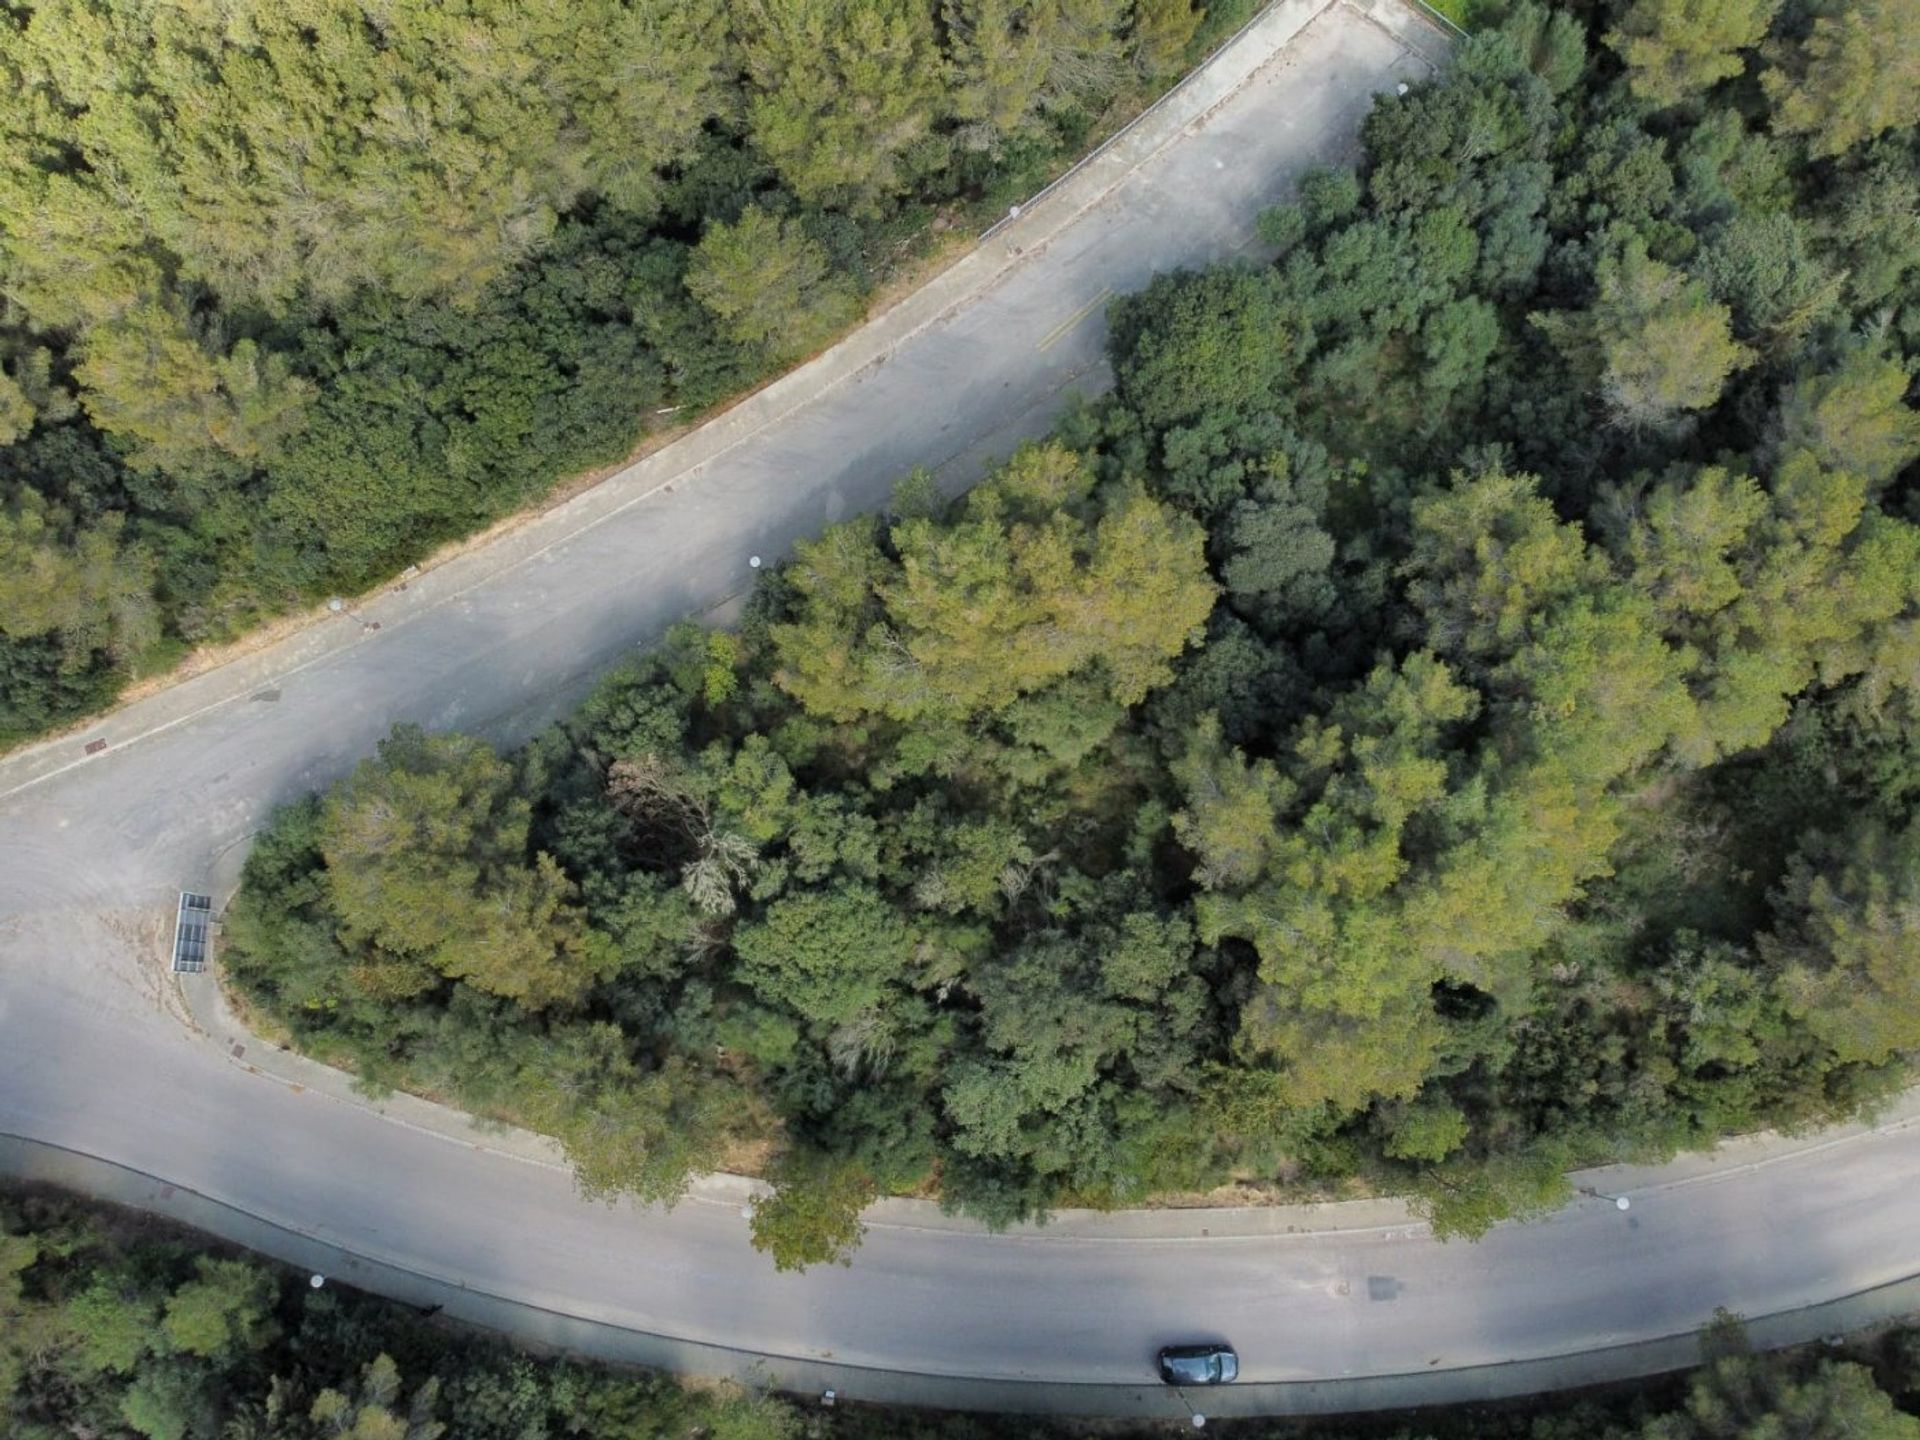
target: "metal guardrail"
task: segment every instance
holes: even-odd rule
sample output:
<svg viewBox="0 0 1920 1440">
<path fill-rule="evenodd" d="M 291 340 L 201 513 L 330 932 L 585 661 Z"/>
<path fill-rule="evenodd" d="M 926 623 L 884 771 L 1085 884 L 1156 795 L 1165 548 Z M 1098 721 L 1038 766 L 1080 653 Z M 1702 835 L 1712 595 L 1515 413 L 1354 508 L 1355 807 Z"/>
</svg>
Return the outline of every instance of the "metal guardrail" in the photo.
<svg viewBox="0 0 1920 1440">
<path fill-rule="evenodd" d="M 1218 57 L 1262 21 L 1281 0 L 1267 0 L 1242 25 L 1220 42 L 1199 62 L 1130 121 L 1035 194 L 1014 206 L 979 235 L 978 239 L 984 242 L 1037 205 L 1127 137 L 1131 132 L 1187 88 Z"/>
<path fill-rule="evenodd" d="M 1433 20 L 1455 37 L 1466 38 L 1469 32 L 1456 21 L 1424 0 L 1403 0 L 1411 7 Z"/>
<path fill-rule="evenodd" d="M 1281 0 L 1267 0 L 1237 29 L 1218 43 L 1206 56 L 1130 121 L 1040 190 L 1016 205 L 979 234 L 978 240 L 984 242 L 1028 212 L 1123 140 L 1135 129 L 1197 80 L 1201 73 L 1221 55 L 1266 18 Z M 1469 32 L 1425 0 L 1403 0 L 1407 5 L 1435 23 L 1453 37 L 1465 38 Z"/>
</svg>

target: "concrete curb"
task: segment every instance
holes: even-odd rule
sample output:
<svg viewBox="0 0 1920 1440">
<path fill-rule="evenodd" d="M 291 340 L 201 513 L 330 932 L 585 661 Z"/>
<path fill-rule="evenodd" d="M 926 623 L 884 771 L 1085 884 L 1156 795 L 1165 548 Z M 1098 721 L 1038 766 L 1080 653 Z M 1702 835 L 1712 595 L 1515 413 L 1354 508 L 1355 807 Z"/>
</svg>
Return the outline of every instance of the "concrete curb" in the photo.
<svg viewBox="0 0 1920 1440">
<path fill-rule="evenodd" d="M 371 624 L 388 630 L 535 559 L 545 551 L 668 488 L 694 479 L 729 450 L 861 372 L 885 362 L 895 348 L 993 287 L 1106 198 L 1120 183 L 1284 54 L 1289 43 L 1319 16 L 1338 5 L 1351 5 L 1429 61 L 1445 51 L 1439 32 L 1397 0 L 1278 0 L 1157 103 L 1046 192 L 1014 222 L 819 356 L 746 397 L 690 434 L 493 540 L 354 602 L 341 616 L 323 619 L 270 646 L 102 716 L 92 724 L 0 757 L 0 799 L 85 764 L 92 754 L 125 747 L 262 690 L 368 638 Z"/>
<path fill-rule="evenodd" d="M 1290 43 L 1324 14 L 1341 7 L 1388 32 L 1403 47 L 1437 64 L 1450 41 L 1434 20 L 1400 0 L 1276 0 L 1149 110 L 1045 192 L 1011 225 L 821 356 L 749 397 L 705 426 L 482 549 L 464 554 L 367 602 L 357 613 L 395 625 L 458 596 L 659 491 L 695 476 L 740 442 L 863 370 L 883 362 L 895 347 L 989 290 L 1106 198 L 1115 187 L 1285 54 Z M 544 1135 L 476 1121 L 458 1110 L 402 1093 L 378 1100 L 358 1092 L 350 1075 L 276 1047 L 245 1029 L 210 975 L 175 977 L 194 1027 L 239 1067 L 269 1081 L 368 1109 L 424 1134 L 555 1169 L 567 1168 L 558 1146 Z M 109 715 L 81 735 L 59 738 L 0 759 L 0 795 L 32 785 L 80 763 L 74 753 L 89 736 L 129 745 L 361 641 L 359 625 L 317 626 L 269 649 Z M 1405 1230 L 1421 1225 L 1400 1200 L 1385 1199 L 1282 1206 L 1058 1213 L 1044 1229 L 1053 1239 L 1195 1239 Z M 1712 1156 L 1647 1171 L 1609 1171 L 1574 1177 L 1593 1188 L 1640 1190 L 1708 1179 L 1860 1133 L 1858 1127 L 1831 1136 L 1734 1142 Z M 868 1214 L 871 1225 L 975 1233 L 983 1227 L 922 1201 L 886 1200 Z M 756 1193 L 760 1183 L 742 1176 L 712 1175 L 695 1182 L 694 1197 L 739 1205 Z"/>
<path fill-rule="evenodd" d="M 982 245 L 823 355 L 739 403 L 706 426 L 494 541 L 357 603 L 338 623 L 316 624 L 272 646 L 107 715 L 86 729 L 0 757 L 0 800 L 87 763 L 87 751 L 104 745 L 110 755 L 221 707 L 272 694 L 286 678 L 367 640 L 370 624 L 396 630 L 658 493 L 695 478 L 735 446 L 866 370 L 883 363 L 896 348 L 1005 280 L 1161 152 L 1269 67 L 1286 64 L 1291 41 L 1336 8 L 1386 28 L 1408 52 L 1433 57 L 1434 31 L 1396 0 L 1277 0 L 1220 48 L 1212 59 L 1051 189 L 990 244 Z M 211 976 L 176 977 L 192 1025 L 236 1065 L 268 1080 L 367 1108 L 450 1143 L 475 1145 L 534 1164 L 563 1165 L 554 1142 L 527 1132 L 479 1124 L 458 1111 L 404 1094 L 377 1100 L 356 1091 L 351 1076 L 277 1048 L 249 1031 L 224 1003 Z M 884 1222 L 950 1229 L 969 1225 L 926 1205 L 895 1216 L 891 1201 Z M 695 1194 L 739 1202 L 754 1182 L 717 1175 L 701 1182 Z M 236 878 L 245 845 L 234 844 L 217 860 L 209 889 L 217 895 Z M 1404 1223 L 1404 1215 L 1387 1214 L 1376 1223 Z"/>
<path fill-rule="evenodd" d="M 150 1212 L 347 1285 L 488 1329 L 524 1344 L 606 1362 L 728 1378 L 805 1396 L 833 1388 L 843 1399 L 879 1404 L 1035 1414 L 1184 1419 L 1190 1414 L 1178 1392 L 1156 1385 L 1079 1384 L 882 1369 L 758 1353 L 647 1332 L 588 1314 L 567 1314 L 506 1294 L 478 1290 L 453 1277 L 411 1268 L 378 1254 L 344 1249 L 319 1234 L 241 1211 L 218 1200 L 124 1166 L 35 1140 L 0 1134 L 0 1173 L 22 1181 L 51 1184 L 100 1200 Z M 1702 1359 L 1697 1335 L 1689 1332 L 1576 1354 L 1419 1372 L 1248 1384 L 1191 1396 L 1217 1417 L 1306 1416 L 1391 1410 L 1501 1399 L 1654 1375 L 1694 1366 Z M 1920 1312 L 1920 1275 L 1779 1315 L 1746 1317 L 1748 1334 L 1758 1348 L 1779 1348 L 1892 1321 Z"/>
<path fill-rule="evenodd" d="M 987 292 L 1103 202 L 1119 185 L 1271 65 L 1284 62 L 1291 42 L 1328 11 L 1342 7 L 1389 31 L 1402 46 L 1435 63 L 1444 53 L 1444 38 L 1401 0 L 1277 0 L 1223 44 L 1209 61 L 1030 204 L 1018 220 L 821 356 L 765 387 L 686 437 L 491 543 L 358 603 L 339 623 L 318 624 L 279 643 L 103 717 L 90 728 L 0 757 L 0 798 L 86 763 L 85 748 L 100 742 L 121 749 L 272 686 L 364 639 L 369 621 L 391 630 L 462 595 L 662 490 L 692 479 L 734 446 L 884 359 L 901 344 Z M 451 1142 L 484 1148 L 529 1163 L 566 1168 L 559 1146 L 542 1135 L 480 1122 L 457 1110 L 404 1094 L 377 1099 L 357 1091 L 352 1076 L 275 1046 L 249 1031 L 228 1006 L 212 974 L 174 977 L 192 1025 L 238 1067 L 273 1082 L 372 1110 L 395 1122 Z M 1362 1202 L 1354 1206 L 1306 1206 L 1289 1230 L 1377 1228 L 1413 1223 L 1398 1202 Z M 921 1202 L 887 1201 L 877 1208 L 873 1222 L 927 1229 L 976 1230 L 980 1227 Z M 696 1183 L 694 1195 L 738 1204 L 756 1192 L 758 1183 L 738 1176 L 710 1176 Z M 217 895 L 236 881 L 244 847 L 236 845 L 222 860 L 210 888 Z M 1116 1218 L 1087 1212 L 1089 1232 L 1110 1233 Z M 1142 1212 L 1170 1217 L 1162 1222 L 1188 1233 L 1172 1212 Z M 1078 1217 L 1062 1216 L 1051 1229 L 1057 1235 Z"/>
<path fill-rule="evenodd" d="M 483 1122 L 455 1108 L 401 1092 L 377 1099 L 358 1091 L 351 1075 L 258 1038 L 232 1012 L 213 971 L 176 977 L 190 1024 L 236 1066 L 273 1083 L 367 1109 L 423 1135 L 561 1171 L 569 1169 L 562 1147 L 549 1137 L 513 1127 Z M 1269 1206 L 1207 1206 L 1107 1211 L 1076 1209 L 1057 1211 L 1045 1223 L 1016 1225 L 1003 1232 L 1013 1237 L 1045 1234 L 1049 1239 L 1120 1243 L 1146 1239 L 1201 1241 L 1359 1233 L 1412 1234 L 1427 1228 L 1402 1199 L 1388 1197 Z M 1790 1136 L 1769 1132 L 1731 1138 L 1710 1151 L 1691 1153 L 1661 1165 L 1603 1167 L 1570 1175 L 1576 1190 L 1638 1197 L 1735 1179 L 1763 1166 L 1843 1145 L 1866 1136 L 1920 1126 L 1920 1086 L 1862 1122 Z M 968 1234 L 988 1234 L 988 1227 L 969 1217 L 947 1213 L 932 1201 L 892 1198 L 872 1204 L 864 1215 L 869 1227 Z M 730 1206 L 744 1205 L 767 1188 L 762 1181 L 736 1174 L 714 1173 L 696 1178 L 687 1196 Z"/>
<path fill-rule="evenodd" d="M 743 402 L 708 426 L 517 530 L 370 601 L 350 620 L 398 625 L 458 598 L 715 462 L 737 444 L 887 357 L 905 338 L 928 329 L 1017 271 L 1022 256 L 1039 253 L 1118 184 L 1282 53 L 1286 42 L 1333 9 L 1364 16 L 1415 50 L 1436 42 L 1429 26 L 1391 0 L 1283 0 L 1226 48 L 1246 67 L 1240 79 L 1210 66 L 1149 122 L 1127 132 L 1004 234 L 1007 245 L 983 247 L 815 362 Z M 134 1170 L 44 1144 L 21 1141 L 0 1165 L 149 1208 L 398 1296 L 421 1295 L 453 1313 L 534 1341 L 600 1355 L 692 1370 L 774 1375 L 802 1390 L 844 1375 L 849 1396 L 1070 1413 L 1125 1405 L 1124 1413 L 1158 1413 L 1170 1396 L 1156 1387 L 1040 1385 L 1010 1377 L 931 1376 L 760 1356 L 636 1331 L 607 1316 L 563 1314 L 523 1296 L 474 1293 L 457 1277 L 408 1269 L 403 1257 L 347 1251 L 297 1220 L 254 1216 Z M 525 1132 L 484 1129 L 456 1111 L 403 1095 L 376 1104 L 355 1093 L 349 1076 L 275 1049 L 245 1031 L 207 980 L 185 986 L 198 1028 L 236 1064 L 270 1081 L 376 1110 L 441 1142 L 483 1148 L 547 1167 L 561 1164 L 551 1142 Z M 1352 1205 L 1063 1214 L 1047 1230 L 1048 1238 L 1095 1243 L 1161 1238 L 1213 1243 L 1241 1238 L 1388 1231 L 1416 1224 L 1396 1201 Z M 360 641 L 361 623 L 322 626 L 106 718 L 92 732 L 128 743 L 180 724 Z M 1221 1399 L 1284 1414 L 1438 1401 L 1432 1382 L 1502 1386 L 1468 1393 L 1513 1393 L 1595 1378 L 1525 1380 L 1529 1366 L 1573 1374 L 1588 1357 L 1568 1357 L 1420 1375 L 1244 1387 Z M 1660 1170 L 1612 1171 L 1581 1178 L 1612 1191 L 1714 1183 L 1784 1156 L 1844 1143 L 1857 1128 L 1827 1136 L 1770 1138 Z M 75 765 L 83 733 L 0 760 L 0 791 L 21 789 Z M 981 1228 L 921 1202 L 889 1201 L 872 1212 L 873 1225 L 971 1233 Z M 1613 1361 L 1613 1374 L 1649 1373 L 1679 1363 L 1691 1336 L 1674 1336 L 1595 1355 L 1640 1357 Z M 701 1180 L 698 1198 L 737 1205 L 754 1193 L 754 1181 L 722 1174 Z M 1310 1397 L 1343 1384 L 1374 1387 L 1365 1401 Z M 1396 1382 L 1404 1382 L 1412 1398 L 1383 1398 Z M 1826 1317 L 1814 1332 L 1848 1323 Z M 1826 1304 L 1794 1315 L 1830 1314 Z"/>
</svg>

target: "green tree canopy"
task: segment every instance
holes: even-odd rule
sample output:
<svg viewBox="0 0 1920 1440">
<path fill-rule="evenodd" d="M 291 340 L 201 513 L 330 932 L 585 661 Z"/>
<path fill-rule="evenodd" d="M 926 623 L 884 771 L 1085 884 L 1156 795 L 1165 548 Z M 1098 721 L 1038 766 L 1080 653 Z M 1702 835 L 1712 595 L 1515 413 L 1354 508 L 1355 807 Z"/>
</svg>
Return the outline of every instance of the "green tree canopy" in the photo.
<svg viewBox="0 0 1920 1440">
<path fill-rule="evenodd" d="M 1914 1053 L 1905 888 L 1920 784 L 1920 528 L 1913 507 L 1920 256 L 1905 128 L 1815 165 L 1737 76 L 1771 6 L 1618 0 L 1604 19 L 1519 0 L 1458 41 L 1446 69 L 1373 105 L 1354 167 L 1310 173 L 1261 227 L 1275 257 L 1162 276 L 1112 314 L 1113 394 L 1066 409 L 1053 442 L 1025 446 L 960 501 L 916 473 L 883 515 L 831 527 L 763 579 L 735 631 L 678 630 L 510 762 L 446 747 L 288 810 L 258 843 L 228 926 L 228 971 L 299 1039 L 380 1083 L 415 1084 L 560 1138 L 589 1192 L 673 1200 L 697 1168 L 783 1154 L 808 1170 L 759 1207 L 759 1239 L 793 1260 L 845 1254 L 864 1193 L 927 1193 L 990 1222 L 1220 1185 L 1397 1188 L 1455 1235 L 1559 1204 L 1568 1166 L 1668 1152 L 1732 1131 L 1826 1122 L 1901 1082 Z M 1096 113 L 1060 87 L 1172 36 L 1187 7 L 1073 0 L 922 6 L 759 0 L 737 17 L 769 68 L 666 181 L 663 230 L 611 210 L 564 224 L 511 303 L 429 315 L 363 298 L 338 337 L 302 343 L 320 394 L 262 473 L 279 540 L 397 556 L 407 527 L 514 479 L 520 436 L 575 434 L 592 408 L 563 398 L 636 373 L 665 401 L 799 342 L 816 296 L 896 244 L 891 185 L 929 202 L 995 194 Z M 115 543 L 189 577 L 177 543 L 133 497 L 186 480 L 69 446 L 51 414 L 76 352 L 0 314 L 0 364 L 35 417 L 8 485 L 75 477 L 22 554 L 127 513 Z M 937 44 L 950 97 L 799 196 L 749 113 L 764 101 L 799 135 L 856 135 L 888 114 L 862 87 Z M 59 675 L 58 629 L 6 640 L 0 677 Z M 1811 43 L 1829 6 L 1783 3 L 1769 60 Z M 501 909 L 479 957 L 446 937 L 483 900 Z M 508 974 L 550 977 L 544 1004 L 500 989 Z M 885 32 L 858 57 L 835 48 L 870 24 Z M 1585 47 L 1610 26 L 1625 67 Z"/>
<path fill-rule="evenodd" d="M 1890 1396 L 1876 1386 L 1872 1372 L 1860 1364 L 1823 1362 L 1803 1373 L 1758 1356 L 1739 1354 L 1716 1359 L 1692 1379 L 1684 1406 L 1676 1413 L 1650 1420 L 1641 1432 L 1642 1440 L 1777 1440 L 1817 1440 L 1844 1435 L 1852 1440 L 1913 1440 L 1920 1435 L 1920 1420 L 1897 1409 Z"/>
<path fill-rule="evenodd" d="M 769 999 L 787 1004 L 809 1021 L 827 1027 L 849 1024 L 882 1010 L 889 988 L 903 979 L 912 955 L 912 936 L 893 909 L 870 887 L 844 882 L 826 890 L 804 892 L 774 902 L 763 920 L 741 927 L 733 939 L 746 981 Z"/>
<path fill-rule="evenodd" d="M 752 1202 L 751 1232 L 753 1247 L 771 1256 L 778 1271 L 792 1271 L 823 1263 L 849 1264 L 865 1230 L 859 1214 L 876 1197 L 873 1179 L 857 1163 L 798 1152 L 783 1159 L 772 1174 L 772 1193 L 757 1195 Z"/>
<path fill-rule="evenodd" d="M 1251 266 L 1225 266 L 1193 274 L 1162 275 L 1142 291 L 1115 301 L 1109 320 L 1122 359 L 1115 381 L 1130 407 L 1149 424 L 1164 426 L 1191 420 L 1206 412 L 1257 413 L 1277 407 L 1280 390 L 1297 365 L 1288 334 L 1293 321 L 1274 273 Z"/>
<path fill-rule="evenodd" d="M 213 1359 L 229 1358 L 243 1351 L 260 1349 L 273 1339 L 276 1327 L 271 1315 L 277 1289 L 272 1273 L 243 1260 L 219 1260 L 203 1257 L 196 1263 L 196 1278 L 181 1286 L 167 1299 L 160 1327 L 167 1345 L 184 1354 Z"/>
</svg>

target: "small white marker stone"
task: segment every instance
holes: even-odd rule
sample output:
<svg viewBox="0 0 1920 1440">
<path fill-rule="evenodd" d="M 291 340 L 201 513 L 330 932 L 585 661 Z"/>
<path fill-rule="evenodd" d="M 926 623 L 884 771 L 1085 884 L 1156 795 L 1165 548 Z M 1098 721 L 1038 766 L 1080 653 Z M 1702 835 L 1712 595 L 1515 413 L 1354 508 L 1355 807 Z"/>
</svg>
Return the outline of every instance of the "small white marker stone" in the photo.
<svg viewBox="0 0 1920 1440">
<path fill-rule="evenodd" d="M 319 1290 L 325 1285 L 325 1278 L 322 1274 L 315 1273 L 310 1278 L 310 1285 L 312 1289 Z"/>
<path fill-rule="evenodd" d="M 1022 207 L 1018 204 L 1014 204 L 1010 206 L 1009 213 L 1010 218 L 1018 218 L 1022 212 Z"/>
<path fill-rule="evenodd" d="M 1194 1429 L 1198 1430 L 1204 1428 L 1207 1422 L 1206 1418 L 1203 1414 L 1195 1413 L 1192 1417 L 1192 1424 Z"/>
<path fill-rule="evenodd" d="M 338 598 L 333 598 L 328 601 L 328 608 L 330 612 L 339 613 L 344 609 L 344 601 Z"/>
<path fill-rule="evenodd" d="M 1616 1209 L 1622 1212 L 1630 1211 L 1631 1205 L 1631 1201 L 1629 1197 L 1621 1196 L 1615 1199 Z"/>
<path fill-rule="evenodd" d="M 750 557 L 749 562 L 750 568 L 757 569 L 761 568 L 762 564 L 761 556 L 755 555 Z"/>
<path fill-rule="evenodd" d="M 1409 93 L 1410 86 L 1405 82 L 1399 82 L 1396 87 L 1396 94 L 1403 97 Z"/>
</svg>

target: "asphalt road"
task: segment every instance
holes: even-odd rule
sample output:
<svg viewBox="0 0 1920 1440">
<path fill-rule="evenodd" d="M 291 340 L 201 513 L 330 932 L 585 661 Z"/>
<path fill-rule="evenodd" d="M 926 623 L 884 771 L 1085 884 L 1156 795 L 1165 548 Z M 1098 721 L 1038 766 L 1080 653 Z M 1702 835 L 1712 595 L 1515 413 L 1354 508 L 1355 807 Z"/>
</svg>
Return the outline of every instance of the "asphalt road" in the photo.
<svg viewBox="0 0 1920 1440">
<path fill-rule="evenodd" d="M 1276 23 L 1303 24 L 1289 44 L 1201 114 L 1174 110 L 1078 182 L 1082 198 L 1123 177 L 1097 206 L 1039 211 L 988 243 L 1010 267 L 933 317 L 904 309 L 827 366 L 832 384 L 797 377 L 716 428 L 541 521 L 270 651 L 120 713 L 85 733 L 0 761 L 0 1132 L 54 1142 L 158 1178 L 142 1198 L 165 1209 L 179 1186 L 227 1206 L 225 1231 L 299 1258 L 311 1249 L 397 1267 L 385 1288 L 465 1297 L 448 1308 L 539 1334 L 560 1315 L 728 1350 L 698 1351 L 639 1336 L 620 1354 L 737 1370 L 751 1353 L 813 1363 L 788 1378 L 843 1375 L 854 1393 L 1019 1406 L 1031 1381 L 1082 1387 L 1052 1408 L 1168 1411 L 1169 1397 L 1140 1383 L 1154 1348 L 1172 1337 L 1227 1335 L 1239 1345 L 1248 1383 L 1444 1373 L 1689 1331 L 1721 1303 L 1752 1314 L 1790 1309 L 1920 1272 L 1913 1194 L 1920 1144 L 1904 1124 L 1749 1168 L 1634 1178 L 1646 1197 L 1629 1216 L 1596 1201 L 1473 1247 L 1437 1244 L 1389 1210 L 1318 1216 L 1123 1217 L 991 1238 L 902 1206 L 884 1212 L 853 1267 L 782 1277 L 747 1247 L 738 1198 L 719 1185 L 665 1214 L 579 1202 L 563 1170 L 486 1141 L 421 1105 L 380 1114 L 329 1083 L 281 1084 L 192 1028 L 162 954 L 174 893 L 226 882 L 271 806 L 340 774 L 398 719 L 515 739 L 566 707 L 604 666 L 672 621 L 739 592 L 752 554 L 772 559 L 823 524 L 877 505 L 909 466 L 933 464 L 953 486 L 1048 422 L 1074 389 L 1101 385 L 1102 303 L 1162 270 L 1247 250 L 1254 216 L 1304 167 L 1347 151 L 1372 94 L 1425 69 L 1417 26 L 1396 10 L 1372 18 L 1353 0 L 1287 0 Z M 485 1311 L 488 1296 L 518 1303 L 517 1317 Z"/>
</svg>

